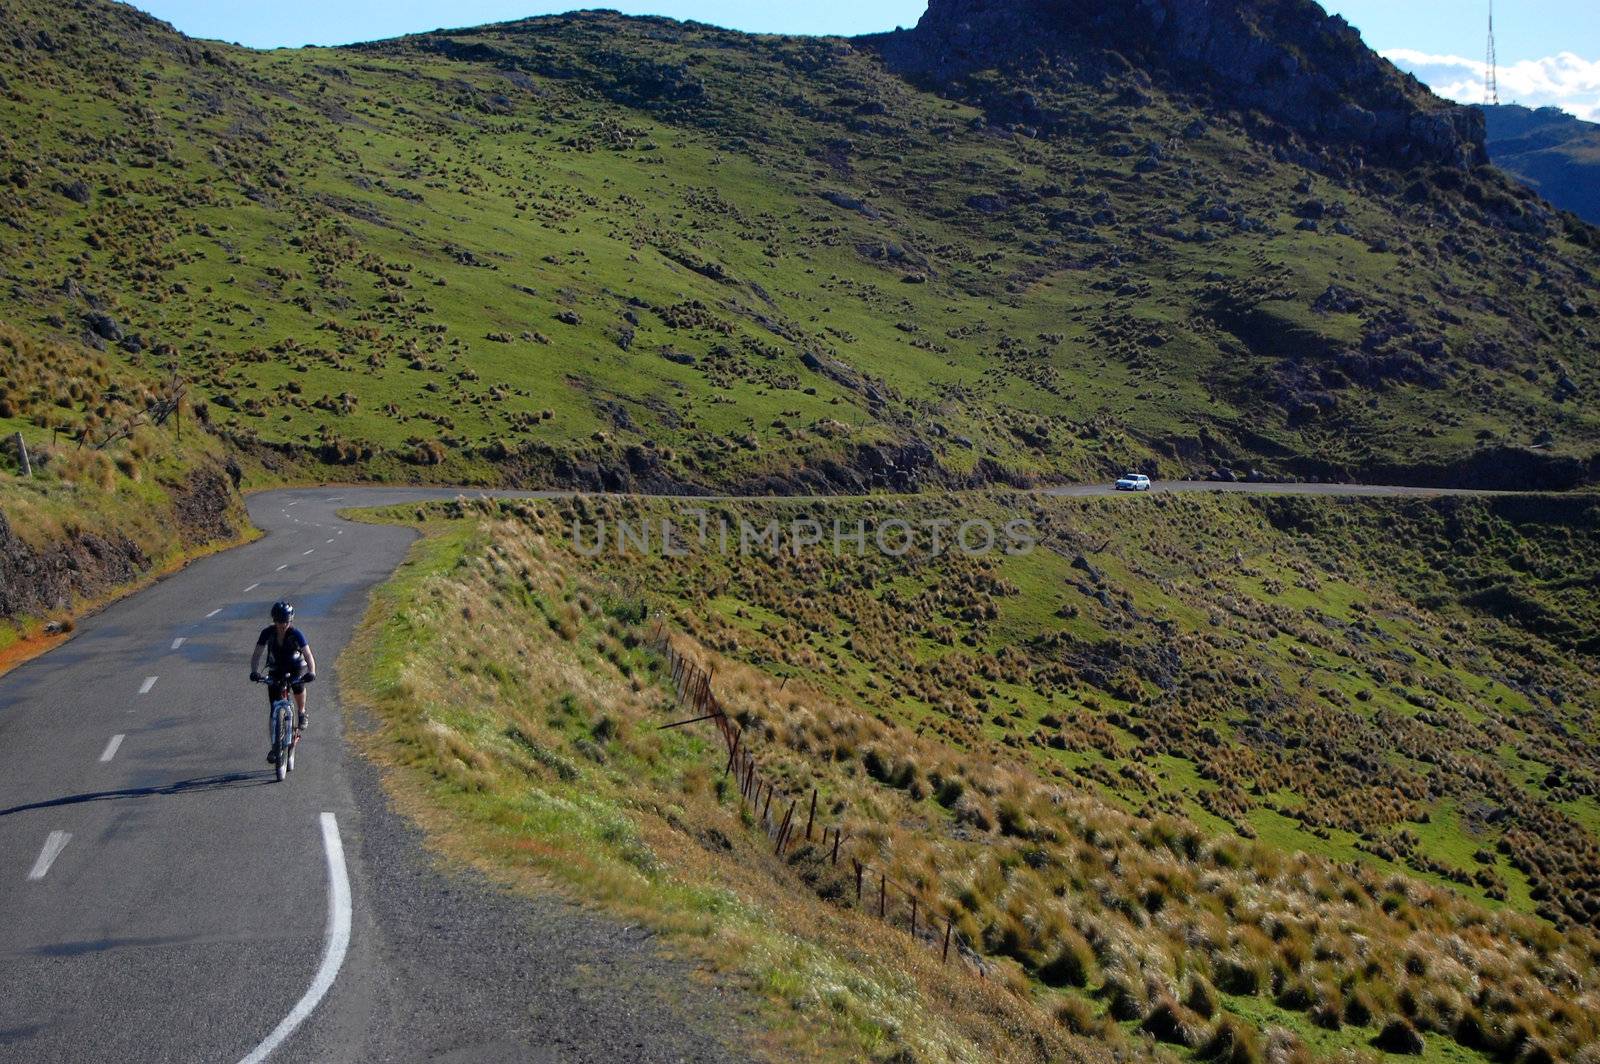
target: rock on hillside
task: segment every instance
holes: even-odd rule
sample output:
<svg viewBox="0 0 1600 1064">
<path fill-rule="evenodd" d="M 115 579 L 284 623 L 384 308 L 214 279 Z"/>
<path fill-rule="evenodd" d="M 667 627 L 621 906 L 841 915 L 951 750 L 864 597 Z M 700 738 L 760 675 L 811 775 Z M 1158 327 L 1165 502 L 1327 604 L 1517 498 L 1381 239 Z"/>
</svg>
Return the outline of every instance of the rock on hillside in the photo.
<svg viewBox="0 0 1600 1064">
<path fill-rule="evenodd" d="M 893 68 L 941 83 L 992 68 L 1095 81 L 1133 67 L 1171 78 L 1212 108 L 1257 110 L 1282 123 L 1288 133 L 1342 148 L 1349 159 L 1405 164 L 1430 163 L 1467 167 L 1486 161 L 1482 117 L 1470 109 L 1446 104 L 1366 47 L 1355 29 L 1309 0 L 1264 3 L 1257 0 L 1114 0 L 1110 3 L 1075 0 L 933 0 L 915 28 L 874 38 Z M 1022 91 L 988 102 L 1010 118 L 1048 127 L 1054 118 L 1033 93 Z"/>
</svg>

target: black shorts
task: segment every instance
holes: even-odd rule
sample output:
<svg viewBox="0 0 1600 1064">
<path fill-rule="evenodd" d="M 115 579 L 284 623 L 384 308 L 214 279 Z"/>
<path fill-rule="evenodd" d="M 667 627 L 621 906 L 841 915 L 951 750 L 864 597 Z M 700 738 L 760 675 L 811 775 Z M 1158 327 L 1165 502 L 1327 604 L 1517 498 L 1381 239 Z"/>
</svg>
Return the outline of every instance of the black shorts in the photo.
<svg viewBox="0 0 1600 1064">
<path fill-rule="evenodd" d="M 286 685 L 283 680 L 275 678 L 268 681 L 267 686 L 269 700 L 280 697 Z M 305 684 L 299 681 L 286 684 L 296 695 L 304 692 Z"/>
</svg>

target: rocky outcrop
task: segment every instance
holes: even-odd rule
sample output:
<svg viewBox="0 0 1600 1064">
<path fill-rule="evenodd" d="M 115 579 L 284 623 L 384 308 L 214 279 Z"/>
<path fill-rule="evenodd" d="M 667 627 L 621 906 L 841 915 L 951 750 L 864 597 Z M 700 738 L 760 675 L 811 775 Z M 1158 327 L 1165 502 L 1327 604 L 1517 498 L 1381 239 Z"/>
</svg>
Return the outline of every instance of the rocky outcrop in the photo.
<svg viewBox="0 0 1600 1064">
<path fill-rule="evenodd" d="M 945 88 L 983 70 L 1029 75 L 1047 89 L 1053 79 L 1108 83 L 1135 69 L 1148 73 L 1159 85 L 1191 95 L 1209 110 L 1233 109 L 1269 115 L 1288 131 L 1320 146 L 1335 146 L 1362 162 L 1401 166 L 1426 164 L 1468 168 L 1487 161 L 1481 113 L 1444 102 L 1370 50 L 1351 26 L 1308 0 L 933 0 L 914 29 L 862 38 L 859 42 L 878 49 L 894 71 Z M 981 101 L 1003 121 L 1043 127 L 1074 120 L 1070 113 L 1052 111 L 1047 91 L 1013 91 Z"/>
<path fill-rule="evenodd" d="M 102 598 L 146 576 L 154 563 L 146 546 L 122 531 L 98 531 L 82 528 L 40 547 L 18 535 L 0 510 L 0 621 L 70 611 L 81 601 Z M 166 516 L 186 547 L 198 547 L 237 536 L 243 526 L 242 507 L 228 477 L 219 469 L 208 467 L 196 471 L 184 484 L 169 486 L 171 511 Z"/>
<path fill-rule="evenodd" d="M 149 559 L 137 544 L 123 534 L 107 538 L 87 531 L 39 549 L 18 537 L 4 515 L 0 511 L 0 619 L 30 616 L 67 610 L 77 598 L 91 596 L 114 585 L 133 581 L 149 566 Z"/>
</svg>

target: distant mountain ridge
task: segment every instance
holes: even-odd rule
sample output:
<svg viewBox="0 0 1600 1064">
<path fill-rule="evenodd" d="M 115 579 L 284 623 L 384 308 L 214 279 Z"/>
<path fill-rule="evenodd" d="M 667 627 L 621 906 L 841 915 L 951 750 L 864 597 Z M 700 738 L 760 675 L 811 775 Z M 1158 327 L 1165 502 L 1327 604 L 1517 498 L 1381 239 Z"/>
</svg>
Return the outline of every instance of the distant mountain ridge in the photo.
<svg viewBox="0 0 1600 1064">
<path fill-rule="evenodd" d="M 1476 107 L 1486 117 L 1488 150 L 1493 163 L 1527 183 L 1555 206 L 1569 210 L 1593 224 L 1600 225 L 1600 124 L 1584 121 L 1554 107 L 1530 108 L 1514 104 Z"/>
</svg>

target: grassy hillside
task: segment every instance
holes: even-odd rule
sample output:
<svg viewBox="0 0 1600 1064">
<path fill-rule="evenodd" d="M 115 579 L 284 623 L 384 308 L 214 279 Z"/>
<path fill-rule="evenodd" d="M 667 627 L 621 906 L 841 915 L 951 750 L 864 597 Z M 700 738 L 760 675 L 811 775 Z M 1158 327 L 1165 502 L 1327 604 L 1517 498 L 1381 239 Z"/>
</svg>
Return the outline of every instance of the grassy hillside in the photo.
<svg viewBox="0 0 1600 1064">
<path fill-rule="evenodd" d="M 0 313 L 28 335 L 85 343 L 125 361 L 161 343 L 178 352 L 208 424 L 285 475 L 558 482 L 593 486 L 900 486 L 1024 477 L 1089 477 L 1142 461 L 1169 474 L 1226 464 L 1287 473 L 1572 484 L 1598 449 L 1594 231 L 1558 216 L 1490 169 L 1311 170 L 1244 114 L 1198 112 L 1190 96 L 1136 70 L 1050 85 L 1050 104 L 1079 117 L 1045 132 L 991 122 L 986 97 L 947 98 L 888 73 L 874 48 L 841 40 L 742 36 L 697 25 L 593 13 L 431 34 L 349 49 L 254 52 L 186 39 L 123 6 L 6 0 L 0 61 L 0 247 L 5 251 Z"/>
<path fill-rule="evenodd" d="M 424 509 L 435 537 L 373 616 L 358 675 L 382 721 L 373 741 L 402 794 L 426 794 L 442 846 L 514 880 L 544 874 L 646 919 L 781 1006 L 779 1030 L 833 1031 L 846 1047 L 887 1060 L 1049 1059 L 1101 1049 L 1138 1056 L 1272 1061 L 1419 1051 L 1428 1060 L 1594 1059 L 1600 964 L 1593 654 L 1595 504 L 1159 497 L 1109 500 L 1018 500 L 1020 511 L 975 498 L 710 506 L 706 521 L 845 523 L 1031 517 L 1041 546 L 1019 555 L 802 549 L 723 554 L 681 507 L 593 499 Z M 650 636 L 659 621 L 715 673 L 714 687 L 767 774 L 787 795 L 819 790 L 821 821 L 843 827 L 845 861 L 804 844 L 780 861 L 722 773 L 724 755 L 709 726 L 656 730 L 683 717 Z M 856 904 L 848 859 L 887 869 L 894 883 L 886 937 L 874 896 Z M 940 966 L 928 929 L 948 917 L 990 974 Z M 597 528 L 657 528 L 652 551 L 590 555 Z M 682 557 L 662 554 L 660 519 L 676 520 Z M 908 936 L 907 890 L 920 899 L 924 943 Z"/>
</svg>

